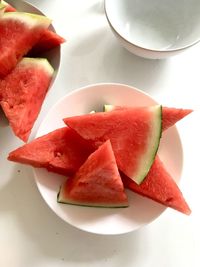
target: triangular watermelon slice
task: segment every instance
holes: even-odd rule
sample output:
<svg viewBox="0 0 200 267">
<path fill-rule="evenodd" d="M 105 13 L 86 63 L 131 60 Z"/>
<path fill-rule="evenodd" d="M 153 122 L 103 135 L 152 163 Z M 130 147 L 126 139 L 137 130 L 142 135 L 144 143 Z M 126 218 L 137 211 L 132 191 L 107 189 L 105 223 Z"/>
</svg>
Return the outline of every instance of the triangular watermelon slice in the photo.
<svg viewBox="0 0 200 267">
<path fill-rule="evenodd" d="M 31 50 L 29 53 L 29 55 L 33 56 L 37 56 L 44 52 L 45 52 L 56 47 L 60 45 L 66 41 L 63 37 L 60 36 L 56 33 L 47 29 L 45 31 L 40 39 Z"/>
<path fill-rule="evenodd" d="M 8 158 L 9 160 L 31 165 L 31 166 L 41 168 L 45 168 L 49 171 L 61 174 L 68 176 L 74 174 L 84 162 L 87 158 L 94 150 L 92 146 L 85 140 L 81 137 L 74 131 L 67 127 L 63 127 L 55 130 L 30 142 L 30 143 L 23 146 L 10 153 Z"/>
<path fill-rule="evenodd" d="M 138 185 L 132 180 L 123 174 L 121 175 L 125 187 L 145 197 L 149 198 L 166 206 L 170 207 L 187 215 L 191 214 L 191 211 L 182 194 L 176 183 L 167 171 L 157 155 L 156 158 L 148 174 L 142 183 Z"/>
<path fill-rule="evenodd" d="M 85 139 L 88 140 L 93 141 L 96 147 L 97 147 L 107 140 L 110 139 L 117 162 L 118 168 L 137 183 L 141 183 L 144 178 L 147 174 L 154 160 L 159 145 L 161 134 L 161 121 L 162 111 L 161 106 L 157 105 L 156 106 L 146 107 L 138 107 L 131 109 L 127 109 L 111 112 L 101 112 L 66 118 L 63 120 L 67 125 L 73 129 Z"/>
<path fill-rule="evenodd" d="M 29 52 L 27 56 L 32 56 L 30 57 L 41 55 L 42 53 L 54 48 L 60 45 L 66 41 L 65 39 L 49 29 L 46 29 L 40 39 Z M 3 1 L 2 0 L 2 6 L 3 4 L 5 8 L 4 9 L 5 12 L 13 12 L 17 10 L 12 6 L 7 3 L 6 3 Z M 1 15 L 1 10 L 0 12 L 0 17 Z M 4 2 L 4 5 L 3 3 Z"/>
<path fill-rule="evenodd" d="M 34 14 L 27 13 L 21 12 L 7 12 L 3 14 L 0 20 L 0 78 L 5 77 L 17 64 L 20 60 L 38 41 L 41 37 L 45 30 L 50 26 L 51 20 L 47 17 Z"/>
<path fill-rule="evenodd" d="M 36 58 L 23 58 L 17 65 L 13 71 L 0 81 L 0 104 L 16 136 L 17 136 L 26 142 L 27 141 L 34 123 L 37 118 L 52 78 L 53 73 L 53 69 L 49 63 L 46 59 Z"/>
<path fill-rule="evenodd" d="M 173 108 L 169 107 L 162 107 L 162 129 L 163 131 L 169 128 L 182 119 L 189 114 L 194 111 L 191 109 Z M 108 105 L 104 105 L 104 110 L 105 112 L 123 109 L 131 108 L 133 107 L 122 106 L 118 106 L 107 104 Z"/>
<path fill-rule="evenodd" d="M 124 191 L 124 187 L 121 178 L 119 174 L 111 144 L 109 140 L 103 144 L 94 152 L 87 159 L 74 176 L 69 178 L 61 187 L 60 191 L 58 195 L 58 202 L 72 204 L 88 206 L 103 207 L 128 207 L 128 202 L 127 197 Z"/>
<path fill-rule="evenodd" d="M 85 149 L 91 145 L 84 143 L 78 142 L 76 138 L 80 135 L 74 135 L 73 142 L 68 142 L 68 139 L 64 133 L 66 128 L 66 132 L 74 131 L 68 127 L 64 128 L 58 129 L 34 140 L 28 144 L 26 144 L 10 153 L 8 158 L 9 160 L 21 163 L 28 164 L 35 167 L 42 167 L 47 169 L 52 172 L 59 173 L 67 175 L 69 171 L 69 164 L 72 172 L 77 170 L 76 161 L 71 159 L 71 152 L 76 150 L 77 154 L 74 154 L 74 160 L 77 156 L 77 162 L 84 162 L 87 158 L 87 152 L 84 156 Z M 151 168 L 151 170 L 142 184 L 145 182 L 143 186 L 148 183 L 148 180 L 153 181 L 154 177 L 154 173 L 156 176 L 156 180 L 161 181 L 164 179 L 163 185 L 159 182 L 160 188 L 164 188 L 163 186 L 165 184 L 167 192 L 170 193 L 170 192 L 167 188 L 171 188 L 175 187 L 174 182 L 170 176 L 165 169 L 164 165 L 159 163 L 161 162 L 156 155 L 156 159 Z M 169 200 L 167 204 L 168 197 L 164 197 L 164 198 L 160 195 L 155 193 L 155 188 L 147 186 L 145 190 L 144 190 L 130 179 L 126 177 L 122 177 L 125 184 L 131 190 L 143 196 L 145 196 L 165 205 L 169 206 Z M 174 200 L 175 207 L 172 206 L 173 202 L 171 200 L 171 207 L 181 211 L 186 214 L 189 214 L 190 210 L 185 202 Z M 70 151 L 70 144 L 74 142 L 75 145 L 77 142 L 77 150 L 72 146 Z M 64 157 L 56 157 L 60 150 L 61 150 Z M 169 116 L 173 122 L 173 116 L 174 112 L 172 107 L 172 114 Z M 153 170 L 157 169 L 160 171 L 158 176 Z M 164 120 L 163 125 L 163 129 L 166 129 L 165 124 L 164 124 L 166 120 Z M 177 187 L 173 192 L 178 191 Z M 181 192 L 179 191 L 178 195 L 181 195 Z M 155 164 L 159 164 L 159 168 Z M 165 115 L 168 116 L 169 112 Z M 90 153 L 88 151 L 88 156 Z"/>
</svg>

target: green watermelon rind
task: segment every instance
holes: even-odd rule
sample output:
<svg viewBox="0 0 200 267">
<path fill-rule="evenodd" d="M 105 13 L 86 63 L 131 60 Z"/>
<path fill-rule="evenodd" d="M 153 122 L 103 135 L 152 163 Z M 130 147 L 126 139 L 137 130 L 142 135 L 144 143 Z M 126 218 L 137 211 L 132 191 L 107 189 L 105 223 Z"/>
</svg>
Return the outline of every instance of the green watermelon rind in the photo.
<svg viewBox="0 0 200 267">
<path fill-rule="evenodd" d="M 150 109 L 157 109 L 157 113 L 155 110 L 154 114 L 155 116 L 153 119 L 153 127 L 155 130 L 156 135 L 155 138 L 150 138 L 150 139 L 152 142 L 148 144 L 150 147 L 152 146 L 155 148 L 149 151 L 150 153 L 146 156 L 151 160 L 148 162 L 144 160 L 143 162 L 141 159 L 141 166 L 139 171 L 138 171 L 140 174 L 140 176 L 136 178 L 137 177 L 129 177 L 132 178 L 138 185 L 139 183 L 140 185 L 147 175 L 154 161 L 158 151 L 161 137 L 162 135 L 162 106 L 160 105 L 158 105 L 150 107 Z M 146 163 L 146 167 L 144 167 L 144 163 Z M 141 170 L 143 169 L 144 171 Z"/>
<path fill-rule="evenodd" d="M 97 203 L 90 203 L 84 202 L 84 203 L 79 201 L 75 201 L 71 199 L 66 197 L 62 198 L 62 190 L 61 192 L 62 187 L 60 187 L 60 189 L 57 195 L 57 202 L 63 204 L 77 205 L 80 206 L 90 207 L 107 208 L 125 208 L 129 206 L 127 201 L 126 205 L 125 203 L 117 203 L 119 204 L 113 203 L 101 203 L 103 204 Z"/>
<path fill-rule="evenodd" d="M 45 70 L 48 75 L 51 76 L 53 75 L 54 71 L 53 67 L 51 65 L 47 59 L 45 58 L 35 58 L 25 57 L 21 60 L 20 64 L 27 66 L 31 65 L 29 66 L 33 67 L 35 65 L 36 67 L 39 66 L 44 70 Z"/>
<path fill-rule="evenodd" d="M 39 26 L 44 28 L 48 28 L 51 23 L 52 20 L 45 16 L 41 15 L 24 12 L 8 12 L 4 13 L 1 19 L 5 21 L 6 20 L 14 20 L 19 21 L 27 25 L 28 27 L 33 28 Z"/>
<path fill-rule="evenodd" d="M 144 180 L 150 169 L 154 161 L 158 150 L 161 137 L 162 133 L 162 106 L 160 105 L 156 105 L 158 108 L 158 112 L 155 112 L 155 116 L 156 114 L 158 119 L 154 119 L 153 122 L 155 122 L 155 127 L 152 128 L 157 128 L 156 126 L 158 121 L 158 126 L 159 128 L 157 134 L 158 134 L 156 138 L 152 140 L 152 144 L 149 145 L 152 146 L 154 145 L 154 147 L 152 155 L 149 155 L 149 158 L 151 158 L 151 161 L 146 165 L 148 166 L 144 167 L 143 168 L 144 164 L 141 160 L 140 176 L 136 178 L 137 177 L 129 177 L 133 180 L 138 184 L 141 184 L 143 180 Z M 116 106 L 108 104 L 104 104 L 103 107 L 104 112 L 110 112 L 114 110 Z M 144 170 L 142 173 L 141 169 L 145 169 Z M 152 108 L 155 108 L 155 106 L 152 106 Z M 145 159 L 144 162 L 146 163 Z"/>
</svg>

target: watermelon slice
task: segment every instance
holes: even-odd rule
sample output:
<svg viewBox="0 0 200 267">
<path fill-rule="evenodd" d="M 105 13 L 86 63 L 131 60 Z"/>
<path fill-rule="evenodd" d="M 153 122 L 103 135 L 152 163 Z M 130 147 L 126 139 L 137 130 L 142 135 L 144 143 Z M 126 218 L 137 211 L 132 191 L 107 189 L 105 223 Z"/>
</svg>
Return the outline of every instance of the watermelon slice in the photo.
<svg viewBox="0 0 200 267">
<path fill-rule="evenodd" d="M 154 162 L 151 167 L 151 168 L 148 174 L 140 185 L 138 185 L 124 174 L 122 174 L 122 179 L 125 186 L 132 191 L 141 195 L 148 198 L 179 211 L 187 215 L 191 214 L 191 211 L 182 194 L 176 183 L 175 183 L 173 179 L 170 175 L 166 170 L 163 164 L 157 155 Z M 178 121 L 192 112 L 192 109 L 182 109 L 163 107 L 162 110 L 162 129 L 163 131 L 174 125 Z M 126 109 L 131 107 L 118 106 L 108 105 L 104 105 L 104 109 L 106 112 L 110 111 Z"/>
<path fill-rule="evenodd" d="M 139 107 L 131 109 L 126 109 L 113 112 L 101 112 L 68 118 L 64 119 L 64 122 L 73 129 L 85 139 L 93 141 L 96 147 L 97 147 L 107 140 L 110 139 L 117 162 L 118 168 L 137 183 L 140 184 L 147 174 L 154 160 L 158 148 L 161 135 L 161 115 L 162 111 L 161 106 L 155 105 L 157 106 L 145 107 Z"/>
<path fill-rule="evenodd" d="M 31 165 L 35 167 L 42 167 L 46 168 L 50 171 L 67 175 L 68 174 L 69 164 L 72 166 L 72 172 L 77 170 L 77 167 L 70 156 L 72 152 L 77 150 L 73 147 L 69 148 L 71 142 L 68 143 L 65 134 L 62 134 L 63 129 L 61 128 L 41 137 L 34 140 L 28 144 L 26 144 L 10 153 L 8 159 L 17 162 Z M 173 195 L 174 199 L 173 202 L 171 198 L 170 206 L 175 209 L 181 211 L 186 214 L 190 214 L 190 210 L 184 200 L 179 202 L 174 196 L 176 190 L 181 197 L 181 193 L 174 183 L 174 182 L 170 175 L 166 171 L 164 166 L 156 155 L 156 159 L 153 164 L 150 171 L 143 182 L 140 186 L 135 183 L 130 179 L 128 177 L 122 176 L 123 181 L 126 187 L 135 192 L 145 197 L 150 198 L 164 205 L 169 206 L 170 195 L 165 194 L 166 198 L 162 197 L 163 192 L 160 190 L 162 189 L 170 194 L 170 190 L 166 188 L 176 188 Z M 80 138 L 78 134 L 73 141 L 78 147 L 76 156 L 74 153 L 74 160 L 77 156 L 77 161 L 83 162 L 87 159 L 87 155 L 82 154 L 85 149 L 89 146 L 89 144 L 81 145 L 83 144 L 76 141 L 76 137 Z M 65 157 L 58 157 L 52 161 L 49 159 L 53 158 L 54 151 L 60 151 L 60 148 Z M 158 179 L 159 183 L 157 184 L 161 186 L 157 187 L 153 187 L 154 176 L 156 176 L 155 183 Z M 172 114 L 169 116 L 173 122 L 173 115 L 174 113 L 172 108 Z M 165 124 L 164 124 L 166 120 L 164 120 L 163 125 L 163 129 L 166 129 Z M 155 190 L 159 190 L 160 194 L 156 194 Z M 74 131 L 68 128 L 63 128 L 68 130 L 65 131 Z M 148 188 L 147 184 L 151 184 L 152 186 Z M 60 171 L 60 165 L 61 167 L 62 171 Z M 175 206 L 172 205 L 176 202 Z M 90 153 L 88 151 L 88 156 Z M 156 170 L 158 170 L 157 175 Z M 172 183 L 173 185 L 169 185 Z"/>
<path fill-rule="evenodd" d="M 94 152 L 90 155 L 86 161 L 80 168 L 74 176 L 69 178 L 61 187 L 60 191 L 58 195 L 58 202 L 72 204 L 88 206 L 103 207 L 128 207 L 128 202 L 127 197 L 124 191 L 124 187 L 121 178 L 119 174 L 111 144 L 109 140 L 103 144 Z"/>
<path fill-rule="evenodd" d="M 1 18 L 0 23 L 0 78 L 5 77 L 17 64 L 20 60 L 40 39 L 46 28 L 48 28 L 51 22 L 51 20 L 44 16 L 33 14 L 21 12 L 5 12 Z"/>
<path fill-rule="evenodd" d="M 174 108 L 168 107 L 162 107 L 162 130 L 165 130 L 169 128 L 175 124 L 177 122 L 182 119 L 189 114 L 194 111 L 191 109 Z M 104 106 L 104 110 L 105 112 L 117 110 L 129 108 L 133 108 L 131 107 L 123 106 L 105 105 Z"/>
<path fill-rule="evenodd" d="M 13 6 L 6 2 L 7 1 L 2 0 L 1 3 L 5 5 L 6 8 L 5 9 L 6 12 L 13 12 L 17 10 L 13 7 Z"/>
<path fill-rule="evenodd" d="M 65 42 L 65 40 L 64 38 L 60 36 L 56 33 L 47 29 L 43 34 L 41 38 L 31 50 L 29 53 L 29 55 L 34 56 L 36 56 L 40 54 L 56 47 L 60 45 Z"/>
<path fill-rule="evenodd" d="M 28 56 L 37 56 L 43 53 L 60 45 L 66 41 L 63 37 L 60 36 L 56 33 L 48 29 L 46 29 L 40 39 L 34 46 L 28 54 Z M 8 12 L 12 12 L 17 10 L 12 6 L 7 3 L 3 2 L 5 3 L 5 11 Z"/>
<path fill-rule="evenodd" d="M 23 58 L 17 65 L 13 71 L 8 75 L 4 79 L 0 80 L 0 103 L 3 110 L 16 136 L 17 136 L 26 142 L 30 134 L 31 130 L 38 115 L 45 97 L 47 91 L 50 84 L 53 73 L 53 69 L 49 63 L 46 59 L 38 58 Z"/>
<path fill-rule="evenodd" d="M 139 186 L 132 180 L 123 174 L 121 176 L 124 184 L 127 188 L 145 197 L 149 198 L 166 206 L 174 209 L 187 215 L 190 215 L 191 211 L 182 194 L 176 183 L 167 171 L 157 155 L 156 158 L 148 174 L 143 182 Z"/>
<path fill-rule="evenodd" d="M 87 158 L 94 150 L 89 144 L 88 142 L 81 137 L 74 131 L 67 127 L 63 127 L 55 130 L 41 137 L 40 137 L 10 153 L 8 158 L 9 160 L 31 165 L 31 166 L 41 168 L 45 168 L 50 171 L 68 176 L 74 174 L 79 168 Z"/>
</svg>

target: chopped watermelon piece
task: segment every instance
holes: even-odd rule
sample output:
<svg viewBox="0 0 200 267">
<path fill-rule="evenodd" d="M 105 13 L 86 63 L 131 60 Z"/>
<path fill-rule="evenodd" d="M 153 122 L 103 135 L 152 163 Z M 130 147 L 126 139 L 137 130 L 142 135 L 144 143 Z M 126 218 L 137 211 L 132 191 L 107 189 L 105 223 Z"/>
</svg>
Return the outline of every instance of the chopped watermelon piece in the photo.
<svg viewBox="0 0 200 267">
<path fill-rule="evenodd" d="M 23 58 L 17 65 L 13 71 L 0 81 L 0 104 L 16 136 L 17 136 L 26 142 L 27 141 L 35 121 L 39 113 L 47 91 L 51 81 L 53 73 L 53 69 L 49 63 L 46 59 L 36 58 Z"/>
<path fill-rule="evenodd" d="M 48 29 L 46 29 L 40 39 L 34 46 L 28 54 L 28 56 L 37 56 L 43 53 L 60 45 L 66 41 L 63 37 L 60 36 L 56 33 Z M 12 6 L 7 3 L 5 3 L 5 11 L 8 12 L 12 12 L 17 10 Z M 1 16 L 1 12 L 0 14 Z"/>
<path fill-rule="evenodd" d="M 74 174 L 85 161 L 90 154 L 94 151 L 93 147 L 85 140 L 81 137 L 74 131 L 68 127 L 64 127 L 55 130 L 45 135 L 40 137 L 21 147 L 10 153 L 8 159 L 10 160 L 40 168 L 45 168 L 49 171 L 68 176 Z"/>
<path fill-rule="evenodd" d="M 138 107 L 131 109 L 126 109 L 113 112 L 101 112 L 72 117 L 64 119 L 64 122 L 73 129 L 85 139 L 88 140 L 93 141 L 96 147 L 97 147 L 107 140 L 110 139 L 117 162 L 118 168 L 137 183 L 140 184 L 147 174 L 154 160 L 159 145 L 161 134 L 161 113 L 162 111 L 161 106 L 155 105 L 157 106 L 145 107 Z"/>
<path fill-rule="evenodd" d="M 87 206 L 104 207 L 128 207 L 128 202 L 127 197 L 124 191 L 124 187 L 121 178 L 119 174 L 111 144 L 109 140 L 103 144 L 94 152 L 87 159 L 74 176 L 69 178 L 61 187 L 60 191 L 58 195 L 58 202 L 79 205 Z"/>
<path fill-rule="evenodd" d="M 186 109 L 174 108 L 164 107 L 163 110 L 163 126 L 163 130 L 165 130 L 169 128 L 174 125 L 174 124 L 182 119 L 186 116 L 190 114 L 190 113 L 194 111 L 191 109 Z"/>
<path fill-rule="evenodd" d="M 43 16 L 21 12 L 5 12 L 1 18 L 0 23 L 0 78 L 5 77 L 14 68 L 24 55 L 28 53 L 35 44 L 39 41 L 45 30 L 50 26 L 51 20 L 44 16 Z"/>
<path fill-rule="evenodd" d="M 8 12 L 13 12 L 17 10 L 13 7 L 13 6 L 6 2 L 6 1 L 3 0 L 0 2 L 6 6 L 5 11 Z"/>
<path fill-rule="evenodd" d="M 148 174 L 142 183 L 138 185 L 132 180 L 123 174 L 121 175 L 125 187 L 145 197 L 149 198 L 166 206 L 170 207 L 187 215 L 191 214 L 191 211 L 182 194 L 179 188 L 173 179 L 167 171 L 157 155 L 156 158 Z"/>
<path fill-rule="evenodd" d="M 162 130 L 165 130 L 169 128 L 175 124 L 177 122 L 182 119 L 189 114 L 194 111 L 191 109 L 174 108 L 168 107 L 162 107 Z M 129 108 L 133 108 L 131 107 L 123 106 L 105 105 L 104 104 L 104 109 L 106 112 L 111 111 L 123 109 Z"/>
<path fill-rule="evenodd" d="M 48 29 L 46 30 L 45 30 L 41 38 L 31 50 L 29 53 L 29 55 L 34 56 L 36 56 L 40 54 L 56 47 L 60 45 L 65 42 L 65 40 L 64 38 L 60 36 L 56 33 Z"/>
</svg>

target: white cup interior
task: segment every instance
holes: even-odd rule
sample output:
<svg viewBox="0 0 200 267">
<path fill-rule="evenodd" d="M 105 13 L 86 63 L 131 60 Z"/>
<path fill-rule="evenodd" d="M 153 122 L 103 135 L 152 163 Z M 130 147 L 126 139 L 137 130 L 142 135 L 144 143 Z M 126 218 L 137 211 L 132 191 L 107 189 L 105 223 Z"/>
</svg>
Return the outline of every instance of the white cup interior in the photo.
<svg viewBox="0 0 200 267">
<path fill-rule="evenodd" d="M 114 29 L 124 38 L 130 42 L 138 46 L 149 49 L 162 51 L 163 50 L 173 50 L 183 48 L 195 43 L 200 39 L 200 0 L 106 0 L 105 3 L 106 12 L 109 20 Z"/>
</svg>

